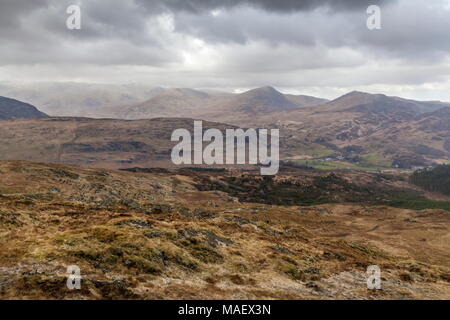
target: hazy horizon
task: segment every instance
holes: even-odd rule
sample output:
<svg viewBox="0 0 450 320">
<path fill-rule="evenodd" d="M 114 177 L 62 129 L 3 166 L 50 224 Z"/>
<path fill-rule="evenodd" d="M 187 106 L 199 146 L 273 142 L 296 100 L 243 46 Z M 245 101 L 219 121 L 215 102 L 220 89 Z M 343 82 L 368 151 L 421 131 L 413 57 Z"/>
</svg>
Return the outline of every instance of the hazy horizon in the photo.
<svg viewBox="0 0 450 320">
<path fill-rule="evenodd" d="M 182 86 L 178 87 L 156 86 L 151 84 L 137 83 L 105 83 L 64 81 L 60 82 L 21 82 L 10 82 L 0 81 L 0 97 L 3 94 L 2 87 L 9 89 L 19 90 L 24 87 L 28 88 L 41 85 L 46 86 L 64 86 L 69 87 L 72 85 L 78 86 L 95 87 L 95 86 L 108 88 L 121 87 L 132 87 L 145 88 L 149 90 L 154 89 L 162 89 L 166 90 L 175 89 L 188 89 L 206 92 L 213 92 L 231 94 L 239 94 L 256 89 L 267 87 L 271 87 L 283 94 L 290 95 L 302 95 L 325 99 L 332 101 L 349 93 L 356 91 L 371 94 L 382 94 L 388 96 L 399 97 L 404 99 L 408 99 L 422 101 L 437 101 L 446 103 L 450 103 L 450 99 L 446 100 L 434 99 L 431 97 L 428 99 L 418 99 L 412 95 L 397 95 L 379 91 L 370 90 L 363 90 L 359 88 L 341 88 L 341 92 L 338 94 L 320 94 L 320 87 L 316 94 L 316 92 L 307 90 L 303 91 L 298 89 L 288 88 L 282 88 L 275 86 L 269 84 L 257 87 L 233 88 L 209 88 Z M 10 98 L 21 100 L 21 97 L 7 97 Z"/>
</svg>

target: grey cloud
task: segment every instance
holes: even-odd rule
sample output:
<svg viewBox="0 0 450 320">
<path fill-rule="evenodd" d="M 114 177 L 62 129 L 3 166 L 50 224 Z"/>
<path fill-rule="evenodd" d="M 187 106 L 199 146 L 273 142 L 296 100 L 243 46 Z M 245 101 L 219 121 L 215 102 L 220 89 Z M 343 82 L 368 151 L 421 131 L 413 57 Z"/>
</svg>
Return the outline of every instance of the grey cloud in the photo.
<svg viewBox="0 0 450 320">
<path fill-rule="evenodd" d="M 161 10 L 168 9 L 175 12 L 184 11 L 194 13 L 201 13 L 216 9 L 228 9 L 243 6 L 248 6 L 257 8 L 272 12 L 280 12 L 284 13 L 288 12 L 307 11 L 322 7 L 326 7 L 335 10 L 344 11 L 365 8 L 372 4 L 383 4 L 388 2 L 392 2 L 395 0 L 137 0 L 137 2 L 150 10 Z"/>
<path fill-rule="evenodd" d="M 402 1 L 402 5 L 392 7 L 388 10 L 384 10 L 382 15 L 383 29 L 379 32 L 372 32 L 366 29 L 359 30 L 354 35 L 354 39 L 355 43 L 365 45 L 370 47 L 371 51 L 379 56 L 389 54 L 394 55 L 396 58 L 404 60 L 420 60 L 419 63 L 437 63 L 441 60 L 447 58 L 450 51 L 450 38 L 448 35 L 450 28 L 450 7 L 446 9 L 444 7 L 445 1 L 439 0 L 435 0 L 432 4 L 427 1 L 415 0 Z"/>
<path fill-rule="evenodd" d="M 35 1 L 9 0 L 1 0 L 0 5 L 0 15 L 8 16 L 14 23 L 10 24 L 8 20 L 0 19 L 0 65 L 21 64 L 36 64 L 89 63 L 103 65 L 148 65 L 159 66 L 182 59 L 177 51 L 162 43 L 158 30 L 149 33 L 145 24 L 152 21 L 157 17 L 149 16 L 131 1 L 113 0 L 99 0 L 81 1 L 82 15 L 82 30 L 74 31 L 66 29 L 66 21 L 67 17 L 66 8 L 75 2 L 71 0 L 39 0 Z"/>
<path fill-rule="evenodd" d="M 48 0 L 35 0 L 31 1 L 25 0 L 2 0 L 0 3 L 0 23 L 2 27 L 10 26 L 16 26 L 20 23 L 20 18 L 27 15 L 31 12 L 48 6 Z"/>
<path fill-rule="evenodd" d="M 314 47 L 320 44 L 326 51 L 326 47 L 349 47 L 365 49 L 369 54 L 382 56 L 389 55 L 403 56 L 409 59 L 420 56 L 425 57 L 432 55 L 443 57 L 449 49 L 449 42 L 445 33 L 449 29 L 450 23 L 449 14 L 442 14 L 440 19 L 433 19 L 434 12 L 422 9 L 426 1 L 348 0 L 202 0 L 107 0 L 81 1 L 82 11 L 83 30 L 78 33 L 65 29 L 65 9 L 73 0 L 38 0 L 34 1 L 14 0 L 5 0 L 0 3 L 0 11 L 4 16 L 6 11 L 15 24 L 13 28 L 0 18 L 0 35 L 4 46 L 13 48 L 28 47 L 37 57 L 29 62 L 35 63 L 40 56 L 47 56 L 47 60 L 76 60 L 80 55 L 67 54 L 63 49 L 58 57 L 58 50 L 68 42 L 77 42 L 80 48 L 87 48 L 86 44 L 98 43 L 105 48 L 105 42 L 116 43 L 130 43 L 130 47 L 140 47 L 140 52 L 147 50 L 161 52 L 160 59 L 151 59 L 158 54 L 149 53 L 148 59 L 138 59 L 139 53 L 132 58 L 125 55 L 137 50 L 123 50 L 123 59 L 109 59 L 103 56 L 98 62 L 110 61 L 134 64 L 154 61 L 156 65 L 164 61 L 179 60 L 176 45 L 172 46 L 146 28 L 150 21 L 154 23 L 157 15 L 168 10 L 172 12 L 177 34 L 195 36 L 211 44 L 230 43 L 245 44 L 252 41 L 264 41 L 270 46 L 288 44 Z M 384 29 L 377 32 L 369 32 L 365 26 L 365 6 L 375 3 L 383 5 L 383 17 Z M 425 22 L 417 32 L 412 32 L 404 26 L 410 12 L 414 12 L 415 19 Z M 0 57 L 0 64 L 11 62 L 5 56 L 15 57 L 19 63 L 31 57 L 28 53 L 4 53 Z M 232 9 L 240 6 L 245 6 L 237 10 L 227 11 L 219 16 L 212 16 L 210 10 L 218 8 Z M 320 7 L 338 10 L 335 15 L 313 10 Z M 41 52 L 46 46 L 50 54 Z M 96 55 L 87 60 L 96 62 Z M 25 24 L 38 26 L 27 28 Z M 405 3 L 414 3 L 406 8 Z M 389 11 L 385 6 L 390 3 Z M 115 49 L 112 54 L 118 55 Z M 85 62 L 84 58 L 79 62 Z M 287 15 L 281 13 L 292 13 Z"/>
<path fill-rule="evenodd" d="M 175 25 L 178 32 L 188 34 L 204 40 L 210 43 L 233 43 L 244 44 L 254 41 L 262 41 L 271 46 L 286 44 L 315 47 L 320 44 L 323 48 L 348 47 L 363 51 L 367 58 L 392 58 L 406 60 L 420 60 L 433 62 L 437 59 L 446 59 L 450 50 L 450 41 L 447 34 L 450 29 L 450 10 L 444 10 L 444 1 L 436 0 L 433 7 L 424 0 L 398 1 L 398 5 L 382 6 L 382 30 L 372 31 L 366 28 L 367 15 L 365 10 L 344 12 L 332 15 L 327 14 L 322 11 L 302 12 L 289 15 L 277 15 L 252 9 L 244 9 L 235 11 L 231 14 L 226 13 L 215 16 L 207 12 L 201 14 L 181 13 L 175 15 Z"/>
<path fill-rule="evenodd" d="M 77 0 L 0 0 L 0 67 L 9 65 L 12 75 L 26 69 L 25 74 L 32 77 L 34 65 L 40 65 L 38 77 L 47 70 L 50 76 L 60 73 L 68 79 L 79 73 L 84 79 L 89 77 L 106 79 L 110 73 L 117 82 L 122 78 L 131 79 L 140 71 L 140 79 L 149 79 L 155 85 L 163 85 L 163 82 L 187 86 L 186 79 L 197 79 L 197 86 L 207 87 L 209 85 L 229 87 L 233 84 L 248 87 L 279 82 L 284 86 L 307 85 L 329 85 L 382 84 L 391 85 L 401 83 L 411 85 L 443 81 L 448 77 L 450 9 L 443 9 L 449 1 L 439 0 L 296 0 L 198 0 L 78 0 L 82 8 L 82 30 L 78 32 L 65 29 L 66 8 Z M 369 31 L 366 27 L 366 9 L 369 4 L 381 4 L 383 29 L 378 31 Z M 203 51 L 201 45 L 196 49 L 193 38 L 202 40 L 205 50 L 212 53 L 205 58 L 215 60 L 209 63 L 195 57 Z M 166 14 L 175 30 L 161 28 L 158 24 L 162 14 Z M 213 9 L 221 9 L 219 14 L 212 14 Z"/>
</svg>

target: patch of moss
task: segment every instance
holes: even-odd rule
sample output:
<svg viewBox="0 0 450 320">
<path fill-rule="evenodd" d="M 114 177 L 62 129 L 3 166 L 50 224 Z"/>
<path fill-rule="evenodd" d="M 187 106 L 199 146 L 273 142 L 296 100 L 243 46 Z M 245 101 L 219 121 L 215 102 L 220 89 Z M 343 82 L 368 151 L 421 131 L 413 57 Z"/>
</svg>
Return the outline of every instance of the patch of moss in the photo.
<svg viewBox="0 0 450 320">
<path fill-rule="evenodd" d="M 151 209 L 149 213 L 152 214 L 166 214 L 170 213 L 173 209 L 172 206 L 165 204 L 155 204 Z"/>
<path fill-rule="evenodd" d="M 348 245 L 352 248 L 357 250 L 368 256 L 375 258 L 376 257 L 384 257 L 386 256 L 382 253 L 378 251 L 374 250 L 366 245 L 354 242 L 349 242 Z"/>
<path fill-rule="evenodd" d="M 85 260 L 95 266 L 99 266 L 99 263 L 100 265 L 102 259 L 102 255 L 97 251 L 89 249 L 79 249 L 81 250 L 77 250 L 69 251 L 68 254 L 77 258 Z"/>
<path fill-rule="evenodd" d="M 224 257 L 219 253 L 213 249 L 206 245 L 200 243 L 192 244 L 194 243 L 189 243 L 186 248 L 192 256 L 199 260 L 200 261 L 206 263 L 216 264 L 223 263 L 224 259 Z"/>
<path fill-rule="evenodd" d="M 106 227 L 95 227 L 90 230 L 90 235 L 98 241 L 104 243 L 111 243 L 117 240 L 122 236 L 124 236 L 122 234 L 114 230 L 110 229 Z"/>
<path fill-rule="evenodd" d="M 299 265 L 298 264 L 295 260 L 288 256 L 282 256 L 281 258 L 285 261 L 295 266 Z"/>
<path fill-rule="evenodd" d="M 62 178 L 67 178 L 76 180 L 77 179 L 80 177 L 78 174 L 71 172 L 67 170 L 59 169 L 50 169 L 51 172 L 55 175 Z"/>
<path fill-rule="evenodd" d="M 392 191 L 389 199 L 382 201 L 377 202 L 377 203 L 399 208 L 415 210 L 438 209 L 450 211 L 450 202 L 444 201 L 436 201 L 428 199 L 423 196 L 419 193 L 415 191 L 405 190 L 399 191 Z"/>
<path fill-rule="evenodd" d="M 294 280 L 305 281 L 307 280 L 307 278 L 305 274 L 297 267 L 292 265 L 288 265 L 290 266 L 285 266 L 282 268 L 282 272 L 286 274 Z"/>
<path fill-rule="evenodd" d="M 192 271 L 198 271 L 199 269 L 199 265 L 194 261 L 184 254 L 180 253 L 176 253 L 173 257 L 174 262 L 186 269 Z"/>
<path fill-rule="evenodd" d="M 150 261 L 142 257 L 138 256 L 130 255 L 128 255 L 123 258 L 125 266 L 137 269 L 141 272 L 147 273 L 150 274 L 160 274 L 162 271 L 161 267 L 156 263 L 152 261 Z"/>
</svg>

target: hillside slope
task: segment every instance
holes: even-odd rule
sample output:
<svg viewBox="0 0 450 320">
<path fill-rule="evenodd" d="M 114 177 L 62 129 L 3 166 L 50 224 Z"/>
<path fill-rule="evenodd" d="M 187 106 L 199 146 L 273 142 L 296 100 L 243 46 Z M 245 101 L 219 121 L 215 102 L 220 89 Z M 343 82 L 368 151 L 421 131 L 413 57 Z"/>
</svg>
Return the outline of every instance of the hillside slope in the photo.
<svg viewBox="0 0 450 320">
<path fill-rule="evenodd" d="M 356 92 L 352 92 L 328 103 L 317 107 L 304 108 L 256 117 L 252 120 L 248 119 L 247 125 L 253 125 L 263 127 L 279 127 L 285 139 L 284 144 L 285 150 L 289 150 L 292 158 L 302 154 L 314 157 L 343 157 L 367 167 L 376 166 L 384 167 L 397 166 L 403 168 L 409 168 L 413 166 L 425 166 L 448 161 L 450 157 L 448 149 L 450 135 L 449 118 L 449 108 L 445 107 L 431 112 L 424 112 L 429 102 L 414 102 L 400 98 Z"/>
<path fill-rule="evenodd" d="M 301 95 L 284 95 L 272 87 L 267 86 L 250 90 L 239 94 L 226 93 L 211 91 L 207 92 L 185 88 L 179 88 L 165 89 L 144 102 L 132 105 L 123 105 L 112 108 L 105 108 L 97 110 L 95 114 L 89 114 L 90 116 L 101 117 L 112 117 L 126 119 L 148 119 L 160 117 L 185 117 L 196 118 L 213 121 L 219 119 L 223 122 L 232 121 L 249 118 L 254 116 L 258 117 L 260 113 L 276 112 L 278 111 L 298 109 L 298 108 L 318 105 L 327 101 L 323 99 Z"/>
<path fill-rule="evenodd" d="M 171 166 L 171 151 L 177 142 L 171 142 L 171 135 L 174 130 L 183 128 L 193 132 L 194 119 L 173 118 L 129 121 L 125 120 L 77 118 L 66 118 L 31 119 L 2 121 L 0 128 L 0 160 L 25 160 L 58 163 L 66 163 L 82 165 L 90 167 L 115 168 L 123 168 L 133 166 L 151 167 L 160 166 Z M 204 129 L 213 128 L 224 130 L 233 126 L 203 121 Z"/>
<path fill-rule="evenodd" d="M 40 111 L 35 107 L 31 105 L 17 100 L 4 97 L 0 97 L 0 120 L 10 119 L 31 118 L 43 118 L 48 117 L 46 114 Z"/>
<path fill-rule="evenodd" d="M 221 191 L 199 191 L 195 184 L 199 173 L 168 172 L 160 171 L 135 173 L 107 170 L 84 169 L 72 166 L 38 164 L 27 162 L 0 162 L 0 252 L 0 299 L 290 299 L 450 299 L 449 240 L 450 216 L 443 210 L 415 211 L 388 207 L 353 204 L 339 204 L 315 206 L 279 206 L 240 202 Z M 366 290 L 366 267 L 376 264 L 382 269 L 382 290 Z M 81 290 L 67 290 L 67 265 L 78 265 L 82 274 Z"/>
<path fill-rule="evenodd" d="M 0 95 L 11 97 L 37 105 L 44 112 L 52 116 L 97 116 L 102 118 L 114 116 L 109 112 L 101 111 L 116 107 L 129 106 L 144 101 L 161 92 L 163 89 L 158 87 L 154 88 L 142 85 L 134 84 L 115 85 L 111 84 L 75 83 L 67 82 L 65 83 L 40 83 L 16 85 L 8 84 L 0 84 Z"/>
</svg>

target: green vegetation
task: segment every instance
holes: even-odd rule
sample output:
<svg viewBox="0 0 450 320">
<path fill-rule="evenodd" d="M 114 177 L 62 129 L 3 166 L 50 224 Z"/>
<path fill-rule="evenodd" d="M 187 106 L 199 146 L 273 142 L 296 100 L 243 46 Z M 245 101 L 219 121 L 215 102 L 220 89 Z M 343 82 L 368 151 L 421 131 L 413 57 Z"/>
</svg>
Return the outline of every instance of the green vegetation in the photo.
<svg viewBox="0 0 450 320">
<path fill-rule="evenodd" d="M 439 201 L 435 201 L 424 198 L 417 198 L 419 199 L 399 200 L 387 201 L 386 204 L 393 207 L 407 209 L 416 210 L 435 209 L 439 209 L 443 210 L 450 211 L 450 202 Z"/>
<path fill-rule="evenodd" d="M 383 155 L 376 153 L 370 153 L 361 156 L 362 160 L 362 162 L 370 167 L 391 167 L 393 162 L 388 159 L 386 159 Z"/>
<path fill-rule="evenodd" d="M 379 171 L 376 167 L 365 166 L 347 162 L 331 160 L 330 161 L 320 160 L 315 159 L 313 160 L 298 160 L 292 161 L 304 166 L 312 167 L 312 168 L 320 170 L 330 170 L 347 169 L 365 171 Z"/>
<path fill-rule="evenodd" d="M 450 195 L 450 165 L 441 165 L 431 170 L 422 170 L 414 172 L 410 178 L 410 181 L 414 184 L 424 188 L 425 189 L 432 192 L 439 192 L 446 195 Z"/>
<path fill-rule="evenodd" d="M 297 164 L 321 170 L 326 170 L 347 169 L 365 171 L 377 171 L 381 168 L 392 167 L 392 161 L 385 158 L 382 154 L 376 153 L 369 153 L 364 155 L 358 156 L 358 161 L 351 161 L 330 159 L 326 160 L 324 159 L 328 156 L 331 156 L 332 152 L 324 153 L 326 152 L 318 152 L 314 148 L 314 152 L 307 152 L 308 155 L 314 156 L 318 159 L 310 159 L 292 160 Z"/>
<path fill-rule="evenodd" d="M 333 154 L 334 152 L 334 151 L 330 149 L 320 145 L 313 148 L 306 150 L 305 154 L 309 156 L 317 158 L 321 158 L 329 156 Z"/>
<path fill-rule="evenodd" d="M 186 167 L 185 170 L 188 170 L 196 172 L 214 172 L 221 173 L 226 172 L 226 169 L 224 168 L 216 168 L 198 167 Z"/>
<path fill-rule="evenodd" d="M 440 201 L 435 201 L 428 199 L 421 193 L 415 190 L 390 187 L 376 184 L 386 180 L 393 180 L 389 175 L 377 174 L 371 184 L 361 185 L 346 179 L 334 173 L 322 176 L 317 176 L 308 182 L 300 180 L 277 180 L 270 177 L 261 178 L 249 175 L 238 177 L 222 177 L 221 181 L 204 176 L 197 186 L 198 190 L 219 190 L 238 198 L 243 202 L 262 203 L 276 205 L 298 205 L 309 206 L 330 203 L 365 203 L 373 205 L 386 205 L 394 207 L 417 210 L 430 209 L 441 209 L 450 211 L 450 202 Z"/>
<path fill-rule="evenodd" d="M 440 209 L 450 211 L 450 202 L 442 201 L 436 201 L 428 199 L 418 193 L 414 191 L 403 190 L 401 191 L 396 191 L 392 192 L 390 199 L 382 202 L 384 204 L 394 207 L 415 210 L 436 209 Z"/>
</svg>

